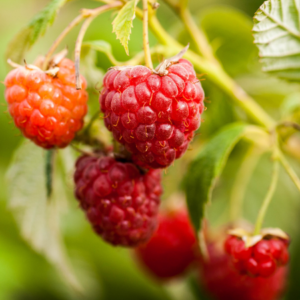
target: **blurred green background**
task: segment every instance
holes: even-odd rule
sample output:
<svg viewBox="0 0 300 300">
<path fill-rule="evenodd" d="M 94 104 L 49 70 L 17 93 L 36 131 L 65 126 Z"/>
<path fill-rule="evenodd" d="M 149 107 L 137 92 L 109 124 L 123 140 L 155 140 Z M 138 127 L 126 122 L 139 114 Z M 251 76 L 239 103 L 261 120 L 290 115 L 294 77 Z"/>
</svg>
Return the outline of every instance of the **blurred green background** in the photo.
<svg viewBox="0 0 300 300">
<path fill-rule="evenodd" d="M 70 206 L 62 221 L 62 228 L 70 257 L 76 273 L 88 293 L 83 297 L 75 294 L 65 285 L 58 273 L 45 258 L 33 251 L 22 239 L 13 216 L 7 207 L 7 194 L 4 176 L 14 150 L 21 141 L 21 136 L 6 113 L 6 106 L 4 98 L 4 86 L 0 85 L 0 100 L 0 262 L 0 300 L 71 299 L 103 299 L 107 300 L 126 299 L 138 300 L 163 299 L 191 299 L 183 280 L 162 285 L 148 276 L 137 266 L 130 251 L 112 247 L 104 243 L 93 233 L 82 212 L 77 208 L 75 200 L 70 196 Z M 256 50 L 251 33 L 253 14 L 264 1 L 260 0 L 191 0 L 190 5 L 197 21 L 204 29 L 217 55 L 230 75 L 265 108 L 276 117 L 280 117 L 291 98 L 298 98 L 300 91 L 298 84 L 289 84 L 267 76 L 261 73 Z M 244 114 L 227 103 L 227 96 L 207 80 L 203 84 L 209 100 L 200 132 L 195 141 L 195 145 L 182 161 L 177 163 L 164 175 L 165 199 L 175 192 L 182 179 L 175 170 L 185 169 L 188 158 L 196 154 L 201 144 L 225 124 L 245 118 Z M 300 202 L 300 196 L 285 174 L 281 172 L 280 183 L 266 219 L 266 226 L 277 226 L 287 231 L 292 237 L 292 253 L 298 253 Z M 0 0 L 0 57 L 0 80 L 3 81 L 9 69 L 4 59 L 4 54 L 8 43 L 29 20 L 49 2 L 44 0 Z M 232 154 L 214 194 L 214 203 L 209 212 L 211 225 L 220 225 L 228 220 L 226 207 L 236 171 L 246 150 L 246 144 L 241 142 Z M 81 7 L 92 8 L 100 4 L 94 1 L 78 1 L 69 2 L 61 11 L 55 23 L 26 56 L 26 62 L 33 62 L 37 55 L 43 55 L 60 32 L 77 14 Z M 270 155 L 264 155 L 261 160 L 250 183 L 244 207 L 245 218 L 254 222 L 260 204 L 268 187 L 271 170 Z M 119 61 L 127 59 L 123 48 L 112 33 L 112 15 L 106 14 L 98 18 L 87 32 L 86 40 L 105 40 L 112 44 L 114 54 Z M 177 16 L 162 2 L 157 15 L 167 30 L 184 43 L 190 42 Z M 292 274 L 289 280 L 289 289 L 287 299 L 300 299 L 297 282 L 300 265 L 296 255 L 292 255 Z M 135 20 L 133 31 L 129 44 L 130 54 L 142 51 L 142 29 L 140 20 Z M 73 57 L 74 41 L 79 30 L 75 29 L 62 44 L 70 49 L 70 57 Z M 99 54 L 97 58 L 98 67 L 105 70 L 111 65 L 104 55 Z M 92 93 L 91 102 L 91 112 L 97 108 L 97 93 Z M 157 40 L 151 35 L 151 45 L 155 44 Z M 299 169 L 295 160 L 294 167 Z"/>
</svg>

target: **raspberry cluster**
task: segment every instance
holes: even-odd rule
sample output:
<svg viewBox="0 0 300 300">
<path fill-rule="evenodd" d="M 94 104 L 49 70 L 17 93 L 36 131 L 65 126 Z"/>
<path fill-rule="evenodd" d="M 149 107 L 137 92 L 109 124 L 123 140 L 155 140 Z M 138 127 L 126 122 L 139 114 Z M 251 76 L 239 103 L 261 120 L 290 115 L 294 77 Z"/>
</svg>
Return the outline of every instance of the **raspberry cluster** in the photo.
<svg viewBox="0 0 300 300">
<path fill-rule="evenodd" d="M 167 279 L 182 275 L 196 258 L 197 243 L 194 231 L 188 217 L 188 213 L 184 210 L 180 210 L 176 211 L 172 211 L 159 214 L 159 223 L 158 228 L 148 243 L 137 248 L 136 253 L 139 260 L 153 275 L 159 278 Z"/>
<path fill-rule="evenodd" d="M 213 296 L 213 299 L 224 300 L 279 300 L 285 289 L 288 270 L 286 266 L 276 269 L 273 274 L 266 278 L 262 277 L 251 277 L 243 275 L 236 271 L 232 266 L 230 256 L 221 249 L 217 243 L 213 242 L 208 244 L 209 259 L 201 261 L 200 266 L 200 285 L 202 285 L 209 295 Z"/>
<path fill-rule="evenodd" d="M 109 156 L 104 157 L 88 156 L 83 156 L 78 159 L 74 176 L 76 187 L 76 196 L 80 203 L 81 208 L 84 210 L 95 231 L 105 240 L 114 245 L 120 245 L 130 247 L 134 247 L 146 242 L 150 238 L 157 226 L 157 216 L 160 199 L 159 198 L 162 192 L 160 181 L 161 177 L 159 170 L 151 170 L 147 173 L 143 174 L 131 163 L 122 163 Z"/>
<path fill-rule="evenodd" d="M 270 239 L 263 239 L 261 240 L 253 246 L 246 248 L 243 240 L 239 237 L 230 235 L 226 240 L 224 246 L 227 253 L 231 256 L 234 267 L 242 274 L 248 274 L 255 277 L 267 277 L 271 276 L 275 272 L 278 267 L 283 266 L 287 264 L 289 260 L 288 245 L 288 241 L 280 238 L 274 237 Z"/>
<path fill-rule="evenodd" d="M 83 126 L 83 118 L 87 112 L 87 102 L 88 96 L 86 90 L 86 81 L 82 76 L 82 90 L 76 90 L 75 85 L 75 68 L 74 63 L 70 60 L 65 58 L 58 64 L 59 70 L 55 77 L 48 75 L 38 68 L 22 67 L 21 66 L 11 71 L 7 76 L 5 80 L 6 91 L 5 92 L 5 97 L 8 104 L 9 113 L 13 117 L 15 125 L 21 130 L 25 137 L 29 138 L 38 145 L 47 149 L 54 147 L 65 147 L 71 142 L 75 135 Z"/>
<path fill-rule="evenodd" d="M 178 63 L 174 63 L 167 70 L 168 75 L 161 76 L 154 74 L 149 68 L 142 66 L 128 67 L 122 70 L 114 69 L 110 70 L 104 78 L 102 91 L 100 97 L 101 108 L 104 114 L 105 126 L 112 132 L 115 139 L 126 147 L 132 154 L 133 161 L 140 166 L 147 168 L 164 168 L 170 165 L 176 159 L 180 158 L 188 148 L 189 142 L 193 139 L 194 131 L 199 128 L 204 107 L 203 103 L 204 93 L 200 83 L 190 62 L 181 58 Z"/>
</svg>

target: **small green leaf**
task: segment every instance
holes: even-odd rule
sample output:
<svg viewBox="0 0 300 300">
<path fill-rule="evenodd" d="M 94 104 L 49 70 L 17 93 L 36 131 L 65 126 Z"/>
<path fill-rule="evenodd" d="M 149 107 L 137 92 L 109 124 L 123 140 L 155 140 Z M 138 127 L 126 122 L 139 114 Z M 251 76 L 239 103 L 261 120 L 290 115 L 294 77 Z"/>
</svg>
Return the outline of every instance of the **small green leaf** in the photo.
<svg viewBox="0 0 300 300">
<path fill-rule="evenodd" d="M 19 32 L 11 42 L 10 42 L 6 51 L 6 58 L 9 58 L 15 62 L 19 63 L 23 61 L 25 54 L 38 39 L 40 37 L 44 35 L 48 27 L 53 24 L 55 18 L 58 11 L 68 0 L 53 0 L 39 13 L 38 13 L 28 25 L 28 26 Z"/>
<path fill-rule="evenodd" d="M 190 216 L 196 231 L 198 232 L 201 227 L 201 221 L 204 216 L 206 204 L 211 200 L 212 192 L 217 180 L 221 173 L 225 165 L 231 151 L 236 144 L 246 132 L 248 126 L 244 124 L 236 123 L 227 126 L 211 139 L 204 147 L 197 158 L 191 163 L 185 180 L 185 188 Z"/>
<path fill-rule="evenodd" d="M 104 53 L 106 55 L 113 65 L 118 65 L 119 63 L 115 58 L 113 55 L 111 46 L 108 42 L 100 40 L 96 40 L 94 41 L 90 41 L 84 42 L 82 46 L 83 48 L 87 47 L 94 50 Z"/>
<path fill-rule="evenodd" d="M 116 17 L 113 22 L 113 32 L 115 32 L 117 37 L 117 39 L 119 39 L 121 43 L 124 47 L 127 55 L 129 55 L 128 44 L 129 38 L 130 40 L 131 29 L 133 20 L 135 17 L 135 10 L 138 0 L 129 0 L 118 13 Z"/>
<path fill-rule="evenodd" d="M 263 66 L 263 71 L 268 72 L 282 78 L 290 80 L 300 80 L 300 30 L 299 26 L 300 22 L 300 4 L 299 0 L 288 0 L 284 1 L 280 0 L 269 0 L 264 2 L 254 16 L 254 26 L 253 28 L 255 43 L 258 47 L 260 52 L 261 62 Z"/>
<path fill-rule="evenodd" d="M 6 175 L 8 191 L 9 207 L 15 217 L 24 239 L 38 252 L 46 256 L 49 261 L 56 267 L 63 278 L 72 288 L 79 292 L 82 292 L 82 288 L 69 264 L 66 254 L 66 250 L 62 242 L 62 237 L 60 233 L 60 221 L 61 215 L 65 212 L 67 205 L 67 200 L 65 187 L 63 183 L 62 175 L 57 164 L 56 171 L 53 177 L 53 190 L 51 196 L 51 201 L 47 201 L 46 177 L 44 167 L 46 152 L 32 143 L 25 141 L 17 150 L 9 167 Z"/>
</svg>

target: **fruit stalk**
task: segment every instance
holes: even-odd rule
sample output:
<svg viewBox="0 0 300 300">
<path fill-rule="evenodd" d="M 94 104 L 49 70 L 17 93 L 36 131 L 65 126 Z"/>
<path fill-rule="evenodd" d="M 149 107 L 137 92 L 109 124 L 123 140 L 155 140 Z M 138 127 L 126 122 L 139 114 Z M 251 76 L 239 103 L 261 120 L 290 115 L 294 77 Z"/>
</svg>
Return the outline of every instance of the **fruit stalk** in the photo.
<svg viewBox="0 0 300 300">
<path fill-rule="evenodd" d="M 153 69 L 153 66 L 151 58 L 151 54 L 149 44 L 148 25 L 148 2 L 147 0 L 143 0 L 143 44 L 145 56 L 145 63 L 146 65 L 149 69 Z"/>
<path fill-rule="evenodd" d="M 263 222 L 266 213 L 273 196 L 277 185 L 279 173 L 279 164 L 277 155 L 274 159 L 273 169 L 271 183 L 266 196 L 263 202 L 258 215 L 256 222 L 254 231 L 254 235 L 259 235 Z"/>
</svg>

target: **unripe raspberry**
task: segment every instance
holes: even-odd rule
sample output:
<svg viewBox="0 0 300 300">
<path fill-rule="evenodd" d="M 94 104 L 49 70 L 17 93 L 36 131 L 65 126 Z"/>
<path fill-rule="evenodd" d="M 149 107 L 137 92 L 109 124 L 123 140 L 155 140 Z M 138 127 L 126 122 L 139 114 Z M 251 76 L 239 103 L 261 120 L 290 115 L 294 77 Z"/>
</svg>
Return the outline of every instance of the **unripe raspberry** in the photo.
<svg viewBox="0 0 300 300">
<path fill-rule="evenodd" d="M 58 64 L 59 70 L 55 77 L 46 74 L 37 68 L 23 67 L 19 67 L 11 71 L 7 76 L 5 80 L 6 91 L 5 96 L 8 106 L 9 113 L 13 117 L 15 125 L 21 130 L 24 136 L 30 139 L 38 145 L 46 149 L 54 147 L 65 147 L 71 142 L 75 135 L 83 126 L 83 119 L 87 111 L 87 102 L 88 96 L 86 90 L 86 81 L 82 77 L 82 90 L 76 90 L 75 85 L 75 68 L 73 62 L 65 58 Z"/>
<path fill-rule="evenodd" d="M 287 267 L 278 268 L 272 275 L 266 278 L 260 277 L 252 277 L 243 275 L 233 268 L 231 260 L 227 253 L 223 252 L 220 246 L 213 243 L 208 244 L 209 260 L 204 260 L 200 262 L 200 283 L 201 285 L 213 299 L 224 300 L 279 300 L 285 290 L 287 279 Z"/>
<path fill-rule="evenodd" d="M 160 171 L 156 170 L 151 170 L 147 173 L 143 174 L 131 163 L 127 163 L 117 162 L 113 157 L 101 157 L 83 156 L 78 159 L 74 176 L 76 187 L 76 196 L 80 203 L 81 207 L 85 212 L 94 229 L 103 239 L 112 244 L 130 247 L 134 247 L 142 244 L 148 241 L 155 230 L 157 225 L 157 218 L 158 208 L 160 201 L 160 196 L 162 192 Z"/>
<path fill-rule="evenodd" d="M 269 277 L 275 272 L 277 268 L 281 266 L 286 265 L 289 259 L 288 249 L 288 241 L 277 237 L 273 237 L 269 239 L 263 239 L 254 245 L 250 247 L 246 248 L 244 241 L 240 238 L 236 236 L 229 235 L 226 241 L 224 246 L 227 253 L 231 256 L 233 264 L 238 271 L 242 274 L 247 274 L 251 276 Z"/>
<path fill-rule="evenodd" d="M 153 275 L 159 278 L 167 279 L 182 275 L 195 259 L 196 257 L 196 240 L 193 228 L 189 220 L 188 213 L 185 211 L 175 211 L 159 214 L 159 223 L 158 228 L 148 243 L 136 249 L 137 256 L 142 265 L 146 267 Z"/>
<path fill-rule="evenodd" d="M 187 149 L 189 143 L 192 139 L 195 131 L 200 127 L 201 115 L 204 109 L 204 93 L 200 83 L 190 62 L 184 59 L 180 60 L 168 68 L 168 75 L 162 76 L 153 74 L 151 70 L 143 66 L 128 67 L 122 70 L 111 69 L 105 76 L 103 82 L 104 87 L 101 93 L 100 100 L 101 108 L 103 112 L 106 126 L 112 132 L 115 139 L 124 145 L 133 155 L 134 162 L 146 168 L 164 168 L 168 166 L 176 159 L 181 157 Z"/>
</svg>

